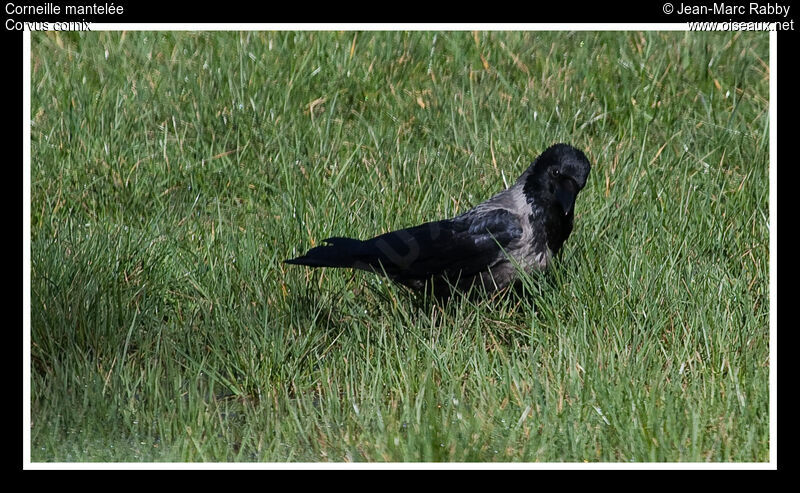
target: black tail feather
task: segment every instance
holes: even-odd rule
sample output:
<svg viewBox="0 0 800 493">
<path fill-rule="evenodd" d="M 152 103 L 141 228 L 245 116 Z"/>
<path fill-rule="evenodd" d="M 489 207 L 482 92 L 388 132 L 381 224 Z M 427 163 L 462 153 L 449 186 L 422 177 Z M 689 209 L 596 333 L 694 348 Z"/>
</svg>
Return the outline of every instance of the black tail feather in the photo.
<svg viewBox="0 0 800 493">
<path fill-rule="evenodd" d="M 290 264 L 311 266 L 312 267 L 354 267 L 361 248 L 364 242 L 355 239 L 340 237 L 332 237 L 322 241 L 328 245 L 319 246 L 311 249 L 305 255 L 293 259 L 285 260 L 284 263 Z"/>
</svg>

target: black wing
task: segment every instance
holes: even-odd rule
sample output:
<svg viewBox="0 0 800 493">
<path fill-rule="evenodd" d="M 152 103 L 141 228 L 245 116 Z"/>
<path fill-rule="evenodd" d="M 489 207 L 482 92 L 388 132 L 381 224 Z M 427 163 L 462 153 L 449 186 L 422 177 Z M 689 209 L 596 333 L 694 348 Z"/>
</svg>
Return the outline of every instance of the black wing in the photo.
<svg viewBox="0 0 800 493">
<path fill-rule="evenodd" d="M 522 228 L 517 216 L 504 208 L 480 212 L 472 211 L 452 219 L 427 223 L 414 227 L 387 233 L 362 242 L 354 256 L 355 262 L 354 267 L 385 273 L 390 277 L 402 283 L 415 287 L 431 278 L 468 279 L 505 257 L 503 251 L 522 236 Z"/>
</svg>

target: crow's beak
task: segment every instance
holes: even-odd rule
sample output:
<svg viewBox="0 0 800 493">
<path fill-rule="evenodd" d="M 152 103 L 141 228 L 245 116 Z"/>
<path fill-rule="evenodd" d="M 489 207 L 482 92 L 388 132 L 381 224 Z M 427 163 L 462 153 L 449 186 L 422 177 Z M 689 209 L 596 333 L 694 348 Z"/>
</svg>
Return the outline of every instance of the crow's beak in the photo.
<svg viewBox="0 0 800 493">
<path fill-rule="evenodd" d="M 578 191 L 578 187 L 574 180 L 568 178 L 560 180 L 556 186 L 555 195 L 558 202 L 562 208 L 566 217 L 573 209 Z"/>
</svg>

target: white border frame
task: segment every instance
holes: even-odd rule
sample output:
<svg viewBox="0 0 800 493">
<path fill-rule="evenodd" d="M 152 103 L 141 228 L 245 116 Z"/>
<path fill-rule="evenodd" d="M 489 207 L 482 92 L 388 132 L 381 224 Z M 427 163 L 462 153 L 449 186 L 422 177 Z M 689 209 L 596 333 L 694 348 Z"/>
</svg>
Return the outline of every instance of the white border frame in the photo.
<svg viewBox="0 0 800 493">
<path fill-rule="evenodd" d="M 26 30 L 23 34 L 23 205 L 23 403 L 23 469 L 40 470 L 73 469 L 108 470 L 114 469 L 153 470 L 179 469 L 184 470 L 232 470 L 275 469 L 298 470 L 310 469 L 331 470 L 351 469 L 358 470 L 411 469 L 438 470 L 482 470 L 515 469 L 521 470 L 566 469 L 605 470 L 609 469 L 630 470 L 654 469 L 659 470 L 738 470 L 742 469 L 769 470 L 777 469 L 777 226 L 777 31 L 770 32 L 769 89 L 770 160 L 769 175 L 769 228 L 770 371 L 770 461 L 762 463 L 747 462 L 727 463 L 516 463 L 426 463 L 415 462 L 365 463 L 331 463 L 327 462 L 299 463 L 205 463 L 147 462 L 139 463 L 31 462 L 30 365 L 30 178 L 31 162 L 30 150 L 31 32 Z M 264 23 L 179 23 L 173 24 L 151 23 L 139 24 L 117 23 L 92 23 L 92 31 L 271 31 L 292 30 L 334 31 L 345 30 L 379 31 L 390 30 L 426 31 L 446 30 L 451 31 L 516 31 L 688 31 L 688 23 L 642 23 L 632 24 L 598 23 L 575 24 L 563 23 L 544 24 L 446 23 L 399 23 L 377 24 L 353 23 L 308 23 L 286 24 Z"/>
</svg>

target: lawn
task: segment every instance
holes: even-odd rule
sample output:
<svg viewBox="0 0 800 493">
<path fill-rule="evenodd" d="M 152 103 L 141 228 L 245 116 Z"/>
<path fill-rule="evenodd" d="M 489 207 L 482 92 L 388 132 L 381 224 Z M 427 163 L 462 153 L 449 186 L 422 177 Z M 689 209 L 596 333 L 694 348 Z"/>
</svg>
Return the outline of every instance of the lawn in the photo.
<svg viewBox="0 0 800 493">
<path fill-rule="evenodd" d="M 767 33 L 737 32 L 39 32 L 31 34 L 31 403 L 31 461 L 316 461 L 760 462 L 769 461 L 769 113 L 769 41 Z M 462 212 L 509 185 L 544 148 L 558 141 L 582 148 L 594 166 L 576 205 L 575 230 L 549 271 L 526 278 L 522 289 L 488 299 L 462 296 L 443 303 L 425 299 L 370 273 L 315 269 L 281 264 L 330 236 L 366 237 Z"/>
</svg>

